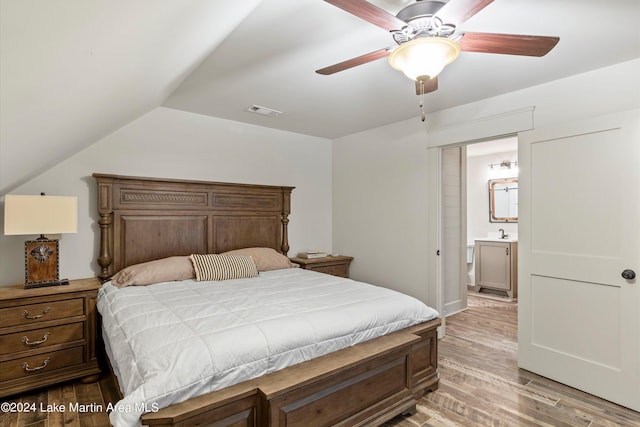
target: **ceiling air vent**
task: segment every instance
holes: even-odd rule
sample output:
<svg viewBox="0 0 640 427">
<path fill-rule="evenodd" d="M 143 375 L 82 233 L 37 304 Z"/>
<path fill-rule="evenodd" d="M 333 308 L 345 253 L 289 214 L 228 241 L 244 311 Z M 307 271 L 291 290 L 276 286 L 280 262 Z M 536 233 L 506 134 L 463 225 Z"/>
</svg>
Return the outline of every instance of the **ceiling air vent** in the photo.
<svg viewBox="0 0 640 427">
<path fill-rule="evenodd" d="M 252 105 L 252 106 L 246 109 L 245 111 L 246 111 L 257 114 L 270 117 L 276 117 L 282 114 L 282 112 L 266 107 L 256 105 Z"/>
</svg>

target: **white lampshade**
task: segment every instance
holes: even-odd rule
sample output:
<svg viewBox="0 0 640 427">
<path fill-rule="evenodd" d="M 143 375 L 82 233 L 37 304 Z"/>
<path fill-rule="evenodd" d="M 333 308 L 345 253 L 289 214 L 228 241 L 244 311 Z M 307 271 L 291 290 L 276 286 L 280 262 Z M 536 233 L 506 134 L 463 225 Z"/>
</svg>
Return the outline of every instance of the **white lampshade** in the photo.
<svg viewBox="0 0 640 427">
<path fill-rule="evenodd" d="M 389 62 L 392 67 L 403 72 L 409 79 L 416 80 L 419 78 L 429 79 L 435 77 L 441 72 L 444 67 L 452 62 L 458 57 L 460 50 L 458 43 L 450 39 L 443 37 L 420 37 L 402 44 L 395 49 L 389 56 Z"/>
<path fill-rule="evenodd" d="M 77 233 L 77 197 L 24 195 L 5 195 L 4 235 L 54 234 Z"/>
</svg>

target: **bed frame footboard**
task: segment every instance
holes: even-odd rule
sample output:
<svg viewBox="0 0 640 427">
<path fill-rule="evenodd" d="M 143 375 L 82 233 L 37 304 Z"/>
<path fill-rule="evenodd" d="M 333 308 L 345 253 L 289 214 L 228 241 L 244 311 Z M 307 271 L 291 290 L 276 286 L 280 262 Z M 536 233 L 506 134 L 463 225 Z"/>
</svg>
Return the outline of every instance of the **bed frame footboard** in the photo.
<svg viewBox="0 0 640 427">
<path fill-rule="evenodd" d="M 437 355 L 437 328 L 441 322 L 439 318 L 428 322 L 302 363 L 271 374 L 177 404 L 143 416 L 142 424 L 152 426 L 257 426 L 286 427 L 303 425 L 307 427 L 324 426 L 369 426 L 378 425 L 398 415 L 414 410 L 418 399 L 428 392 L 438 388 Z"/>
</svg>

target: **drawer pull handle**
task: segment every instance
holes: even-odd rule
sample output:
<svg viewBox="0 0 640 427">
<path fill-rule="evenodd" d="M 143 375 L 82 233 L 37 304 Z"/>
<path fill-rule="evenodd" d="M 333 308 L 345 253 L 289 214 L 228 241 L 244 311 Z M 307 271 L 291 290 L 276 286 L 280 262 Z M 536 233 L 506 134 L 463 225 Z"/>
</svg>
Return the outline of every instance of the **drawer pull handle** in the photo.
<svg viewBox="0 0 640 427">
<path fill-rule="evenodd" d="M 44 368 L 49 364 L 50 360 L 50 359 L 48 356 L 44 361 L 43 365 L 34 368 L 30 368 L 28 363 L 26 362 L 23 363 L 22 368 L 27 372 L 33 372 L 38 371 Z"/>
<path fill-rule="evenodd" d="M 35 346 L 43 343 L 46 342 L 50 334 L 50 332 L 46 332 L 41 340 L 32 342 L 30 342 L 28 337 L 27 336 L 23 336 L 22 338 L 22 342 L 26 345 L 31 346 Z"/>
<path fill-rule="evenodd" d="M 22 311 L 21 315 L 27 319 L 31 319 L 30 320 L 42 318 L 44 316 L 50 311 L 50 307 L 46 307 L 43 311 L 42 314 L 34 315 L 31 316 L 27 310 Z"/>
</svg>

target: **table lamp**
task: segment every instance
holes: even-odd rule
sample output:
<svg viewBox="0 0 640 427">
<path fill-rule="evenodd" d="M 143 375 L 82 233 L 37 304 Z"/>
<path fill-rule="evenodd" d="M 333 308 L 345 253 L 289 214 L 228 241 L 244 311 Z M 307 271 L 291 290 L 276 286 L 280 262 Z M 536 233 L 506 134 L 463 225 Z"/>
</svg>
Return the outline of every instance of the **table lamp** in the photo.
<svg viewBox="0 0 640 427">
<path fill-rule="evenodd" d="M 50 234 L 77 233 L 77 197 L 55 196 L 45 196 L 43 192 L 40 196 L 35 195 L 5 195 L 4 235 L 41 235 L 37 239 L 25 241 L 25 289 L 30 288 L 63 285 L 68 284 L 68 279 L 59 280 L 59 241 L 50 239 L 44 236 Z"/>
</svg>

